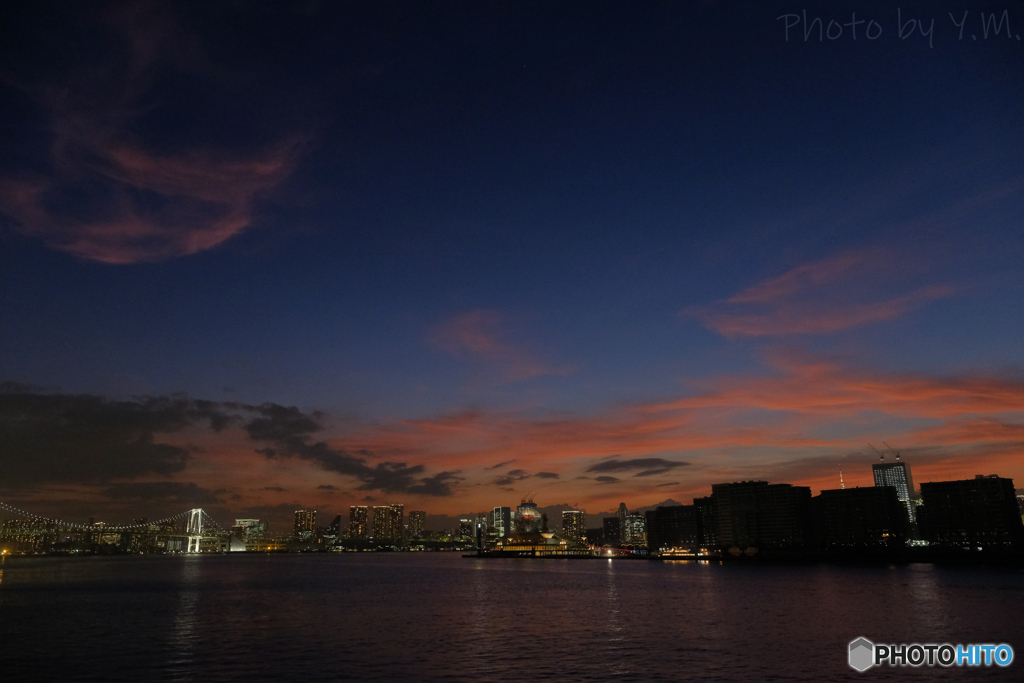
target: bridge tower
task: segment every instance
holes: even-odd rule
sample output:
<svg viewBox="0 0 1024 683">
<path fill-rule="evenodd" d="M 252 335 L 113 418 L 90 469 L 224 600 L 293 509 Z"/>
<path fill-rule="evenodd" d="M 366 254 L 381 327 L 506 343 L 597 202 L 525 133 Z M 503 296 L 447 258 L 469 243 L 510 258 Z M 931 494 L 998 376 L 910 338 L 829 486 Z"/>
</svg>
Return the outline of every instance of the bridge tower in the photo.
<svg viewBox="0 0 1024 683">
<path fill-rule="evenodd" d="M 188 553 L 200 552 L 200 543 L 202 538 L 203 522 L 203 510 L 199 508 L 190 510 L 186 530 L 188 537 Z"/>
</svg>

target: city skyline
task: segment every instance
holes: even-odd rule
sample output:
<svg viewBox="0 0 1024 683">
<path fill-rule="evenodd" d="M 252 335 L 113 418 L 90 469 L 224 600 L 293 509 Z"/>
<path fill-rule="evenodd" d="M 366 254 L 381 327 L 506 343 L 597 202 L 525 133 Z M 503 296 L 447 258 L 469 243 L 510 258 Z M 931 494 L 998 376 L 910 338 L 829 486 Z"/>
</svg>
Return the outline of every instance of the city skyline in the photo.
<svg viewBox="0 0 1024 683">
<path fill-rule="evenodd" d="M 498 5 L 478 8 L 270 5 L 253 8 L 102 3 L 93 6 L 24 4 L 6 11 L 0 24 L 0 88 L 5 94 L 0 175 L 0 501 L 54 518 L 156 519 L 197 506 L 219 519 L 266 519 L 287 529 L 296 510 L 392 505 L 453 517 L 510 505 L 527 495 L 604 514 L 627 500 L 631 509 L 707 496 L 715 483 L 761 479 L 824 490 L 873 485 L 871 444 L 890 443 L 912 467 L 915 485 L 994 473 L 1024 483 L 1024 230 L 1021 43 L 984 22 L 1005 8 L 969 10 L 974 40 L 959 38 L 943 4 L 902 5 L 902 21 L 935 16 L 934 35 L 901 37 L 894 8 L 878 3 L 854 10 L 881 26 L 880 38 L 817 40 L 789 23 L 785 3 L 683 6 Z M 852 5 L 819 9 L 823 25 L 850 20 Z"/>
</svg>

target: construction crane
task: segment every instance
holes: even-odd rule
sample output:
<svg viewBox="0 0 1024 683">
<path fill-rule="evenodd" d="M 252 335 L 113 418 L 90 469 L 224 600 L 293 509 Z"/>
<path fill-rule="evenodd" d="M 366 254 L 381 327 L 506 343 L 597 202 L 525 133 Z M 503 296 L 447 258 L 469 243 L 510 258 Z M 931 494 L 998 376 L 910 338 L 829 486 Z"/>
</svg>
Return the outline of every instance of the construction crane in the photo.
<svg viewBox="0 0 1024 683">
<path fill-rule="evenodd" d="M 881 461 L 885 462 L 884 461 L 884 454 L 877 449 L 869 443 L 867 445 L 877 454 L 880 456 Z"/>
<path fill-rule="evenodd" d="M 882 443 L 891 451 L 895 454 L 895 458 L 898 462 L 900 458 L 900 453 L 894 449 L 885 442 Z"/>
</svg>

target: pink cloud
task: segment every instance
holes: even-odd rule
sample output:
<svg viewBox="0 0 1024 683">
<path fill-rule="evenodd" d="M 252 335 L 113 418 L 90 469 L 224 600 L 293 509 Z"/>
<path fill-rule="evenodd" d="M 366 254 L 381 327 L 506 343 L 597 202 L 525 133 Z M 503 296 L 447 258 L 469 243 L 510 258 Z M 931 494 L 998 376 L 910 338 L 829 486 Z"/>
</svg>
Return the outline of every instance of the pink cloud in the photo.
<svg viewBox="0 0 1024 683">
<path fill-rule="evenodd" d="M 99 13 L 98 30 L 109 31 L 126 56 L 122 61 L 81 66 L 59 82 L 22 88 L 47 115 L 52 135 L 49 171 L 0 179 L 0 210 L 12 220 L 14 233 L 41 239 L 46 245 L 84 259 L 116 264 L 154 261 L 198 253 L 215 247 L 248 229 L 253 224 L 256 203 L 288 179 L 302 148 L 303 136 L 291 134 L 274 142 L 250 145 L 246 151 L 234 151 L 200 142 L 181 145 L 173 152 L 156 152 L 139 133 L 142 119 L 154 109 L 153 85 L 159 72 L 174 71 L 194 79 L 213 78 L 214 68 L 208 64 L 195 39 L 177 26 L 168 6 L 130 5 Z M 85 206 L 68 202 L 71 195 L 86 198 Z"/>
<path fill-rule="evenodd" d="M 501 315 L 494 311 L 486 310 L 474 310 L 454 317 L 433 329 L 428 336 L 429 343 L 458 357 L 474 357 L 501 366 L 503 378 L 508 381 L 519 381 L 544 375 L 568 375 L 575 369 L 569 366 L 553 366 L 542 363 L 518 346 L 510 342 Z"/>
<path fill-rule="evenodd" d="M 900 448 L 922 477 L 970 476 L 972 467 L 1024 478 L 1024 382 L 1020 378 L 979 374 L 950 377 L 866 372 L 823 361 L 802 361 L 792 356 L 772 358 L 777 374 L 771 377 L 724 376 L 694 385 L 700 393 L 671 401 L 621 406 L 593 416 L 526 417 L 515 412 L 471 411 L 413 420 L 397 420 L 357 430 L 338 439 L 337 446 L 354 451 L 365 448 L 383 457 L 413 459 L 439 469 L 463 469 L 470 483 L 464 494 L 484 504 L 495 496 L 482 465 L 514 459 L 518 469 L 558 472 L 562 478 L 548 485 L 553 495 L 567 495 L 574 500 L 607 502 L 610 498 L 664 495 L 662 484 L 673 480 L 681 491 L 702 491 L 715 482 L 754 478 L 835 487 L 840 466 L 857 481 L 874 458 L 865 443 L 886 440 Z M 609 457 L 619 460 L 654 456 L 694 463 L 660 477 L 621 477 L 611 492 L 600 492 L 591 480 L 575 480 L 593 464 Z M 842 425 L 841 436 L 827 435 L 832 425 Z M 921 428 L 921 420 L 935 421 L 937 425 Z M 471 487 L 475 475 L 480 486 Z"/>
<path fill-rule="evenodd" d="M 951 296 L 955 290 L 949 285 L 923 286 L 895 296 L 885 294 L 885 290 L 899 284 L 892 275 L 899 268 L 893 255 L 875 251 L 845 252 L 833 257 L 794 268 L 781 275 L 758 283 L 723 301 L 707 306 L 687 309 L 684 314 L 694 317 L 707 327 L 727 336 L 779 336 L 799 334 L 827 334 L 897 318 L 931 301 Z"/>
</svg>

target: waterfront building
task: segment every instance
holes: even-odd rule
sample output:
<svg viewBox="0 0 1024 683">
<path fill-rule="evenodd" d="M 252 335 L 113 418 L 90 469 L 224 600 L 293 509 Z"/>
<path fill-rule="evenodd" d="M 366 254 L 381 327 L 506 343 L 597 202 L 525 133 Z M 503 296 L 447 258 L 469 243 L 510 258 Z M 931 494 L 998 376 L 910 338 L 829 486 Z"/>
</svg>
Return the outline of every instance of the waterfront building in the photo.
<svg viewBox="0 0 1024 683">
<path fill-rule="evenodd" d="M 492 525 L 495 529 L 498 538 L 502 538 L 506 537 L 513 532 L 512 517 L 512 511 L 510 507 L 494 507 L 492 514 Z"/>
<path fill-rule="evenodd" d="M 249 519 L 236 519 L 235 524 L 230 531 L 242 540 L 261 538 L 266 535 L 269 528 L 268 523 L 263 520 L 247 518 Z"/>
<path fill-rule="evenodd" d="M 425 529 L 426 511 L 410 511 L 408 519 L 408 537 L 414 539 L 418 539 L 423 536 Z"/>
<path fill-rule="evenodd" d="M 390 504 L 390 512 L 388 520 L 388 538 L 392 540 L 401 540 L 404 535 L 404 504 Z"/>
<path fill-rule="evenodd" d="M 474 531 L 473 526 L 473 522 L 469 519 L 464 518 L 459 520 L 459 524 L 458 537 L 462 540 L 470 540 L 473 536 Z"/>
<path fill-rule="evenodd" d="M 934 544 L 964 547 L 1024 547 L 1024 529 L 1016 500 L 1012 479 L 991 475 L 977 475 L 974 479 L 953 481 L 923 483 L 921 487 L 923 502 L 925 538 Z"/>
<path fill-rule="evenodd" d="M 335 541 L 340 537 L 342 524 L 341 514 L 338 514 L 327 527 L 325 527 L 323 534 L 325 538 L 330 541 Z"/>
<path fill-rule="evenodd" d="M 824 490 L 812 500 L 815 525 L 820 543 L 824 548 L 833 550 L 852 549 L 896 549 L 904 546 L 908 529 L 908 521 L 904 504 L 900 501 L 896 487 L 877 486 L 860 488 Z"/>
<path fill-rule="evenodd" d="M 388 539 L 391 515 L 391 508 L 389 505 L 373 506 L 372 531 L 372 538 L 376 540 Z"/>
<path fill-rule="evenodd" d="M 698 517 L 699 527 L 701 531 L 701 546 L 707 548 L 719 547 L 717 517 L 715 513 L 715 500 L 710 496 L 695 499 L 693 503 Z"/>
<path fill-rule="evenodd" d="M 650 552 L 658 552 L 664 549 L 677 548 L 696 550 L 702 546 L 703 537 L 698 507 L 691 505 L 679 505 L 677 506 L 660 506 L 645 513 L 646 520 L 647 544 Z"/>
<path fill-rule="evenodd" d="M 602 527 L 587 529 L 586 532 L 586 540 L 588 545 L 595 546 L 600 546 L 605 544 L 604 531 Z"/>
<path fill-rule="evenodd" d="M 489 530 L 493 529 L 490 523 L 491 513 L 481 512 L 476 517 L 473 524 L 474 541 L 477 548 L 482 550 L 486 545 Z"/>
<path fill-rule="evenodd" d="M 563 537 L 568 540 L 578 543 L 584 542 L 586 535 L 586 516 L 585 512 L 574 510 L 562 511 L 562 521 Z"/>
<path fill-rule="evenodd" d="M 622 544 L 622 538 L 620 521 L 619 516 L 603 518 L 603 530 L 604 544 L 616 546 Z"/>
<path fill-rule="evenodd" d="M 628 510 L 624 502 L 620 502 L 617 513 L 620 543 L 630 543 L 628 521 Z"/>
<path fill-rule="evenodd" d="M 718 546 L 728 549 L 736 548 L 741 551 L 750 548 L 792 549 L 804 546 L 810 541 L 810 488 L 784 484 L 769 484 L 763 481 L 747 481 L 712 485 L 712 496 L 714 500 Z"/>
<path fill-rule="evenodd" d="M 350 539 L 367 539 L 369 535 L 368 519 L 368 510 L 367 506 L 351 506 L 350 509 L 348 535 Z"/>
<path fill-rule="evenodd" d="M 896 489 L 898 498 L 905 507 L 909 522 L 915 522 L 915 506 L 912 502 L 914 495 L 914 486 L 910 468 L 906 463 L 899 460 L 898 453 L 895 462 L 885 463 L 883 455 L 881 462 L 872 465 L 874 484 L 879 487 L 890 486 Z"/>
<path fill-rule="evenodd" d="M 646 523 L 645 516 L 636 511 L 627 515 L 626 522 L 625 543 L 633 545 L 646 544 Z"/>
<path fill-rule="evenodd" d="M 301 509 L 294 512 L 293 534 L 296 539 L 309 540 L 315 535 L 316 529 L 316 511 Z"/>
<path fill-rule="evenodd" d="M 541 532 L 544 525 L 544 516 L 537 507 L 531 496 L 527 496 L 522 499 L 521 504 L 517 507 L 516 518 L 516 531 L 523 532 Z"/>
</svg>

